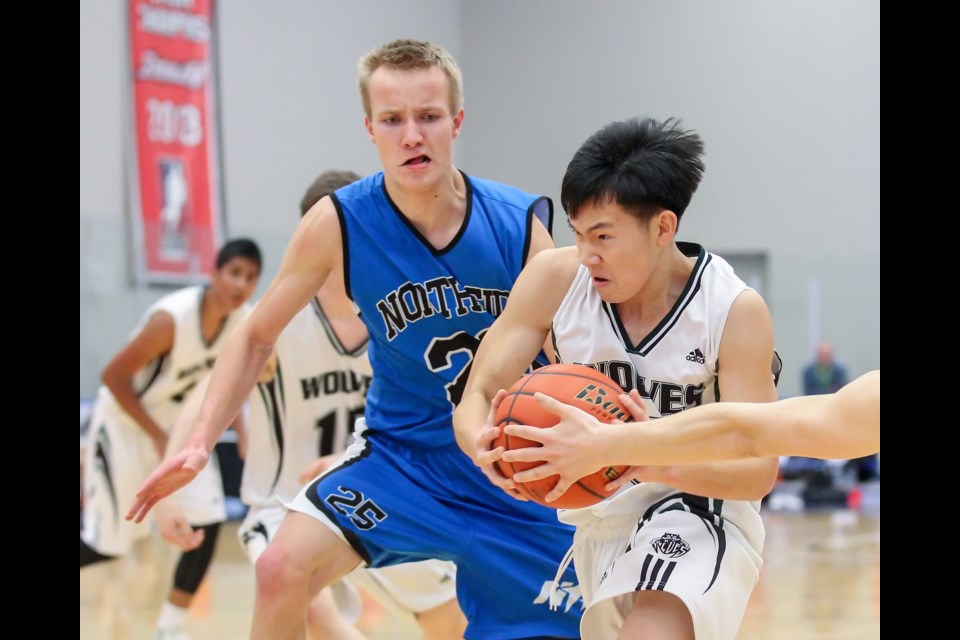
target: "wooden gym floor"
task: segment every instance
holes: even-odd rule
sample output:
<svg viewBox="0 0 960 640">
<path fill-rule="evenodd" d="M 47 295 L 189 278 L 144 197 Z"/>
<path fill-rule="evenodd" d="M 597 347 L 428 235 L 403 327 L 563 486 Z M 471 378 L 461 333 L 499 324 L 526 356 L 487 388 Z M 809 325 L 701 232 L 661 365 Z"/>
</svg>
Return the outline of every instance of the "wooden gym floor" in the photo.
<svg viewBox="0 0 960 640">
<path fill-rule="evenodd" d="M 795 512 L 766 511 L 767 539 L 761 580 L 753 594 L 738 640 L 871 640 L 880 638 L 880 518 L 878 509 L 870 514 L 846 510 Z M 83 569 L 80 575 L 80 640 L 137 640 L 151 637 L 155 617 L 171 579 L 174 550 L 159 540 L 150 539 L 140 544 L 133 556 Z M 188 625 L 193 640 L 247 638 L 253 599 L 253 571 L 235 540 L 236 523 L 228 523 L 222 530 L 215 561 L 193 607 Z M 371 640 L 411 640 L 421 637 L 413 620 L 393 620 L 371 600 L 359 625 Z"/>
</svg>

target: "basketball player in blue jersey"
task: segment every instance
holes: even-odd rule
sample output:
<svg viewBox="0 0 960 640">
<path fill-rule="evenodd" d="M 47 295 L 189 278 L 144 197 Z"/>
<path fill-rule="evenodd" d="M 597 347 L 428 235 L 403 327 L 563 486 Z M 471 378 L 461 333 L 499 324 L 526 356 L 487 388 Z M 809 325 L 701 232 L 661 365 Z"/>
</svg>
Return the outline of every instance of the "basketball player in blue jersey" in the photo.
<svg viewBox="0 0 960 640">
<path fill-rule="evenodd" d="M 572 542 L 572 527 L 559 522 L 553 509 L 516 501 L 492 484 L 456 444 L 451 421 L 479 341 L 503 308 L 521 268 L 534 255 L 554 245 L 538 214 L 552 215 L 550 199 L 461 173 L 452 163 L 452 141 L 458 136 L 464 117 L 461 73 L 452 57 L 437 45 L 399 39 L 365 55 L 360 62 L 360 84 L 367 133 L 377 148 L 383 169 L 320 200 L 298 226 L 276 279 L 218 360 L 196 427 L 182 453 L 163 463 L 144 484 L 127 517 L 140 519 L 156 500 L 188 482 L 206 462 L 212 448 L 253 387 L 282 329 L 310 300 L 329 276 L 343 282 L 369 331 L 373 375 L 364 418 L 342 462 L 299 493 L 277 534 L 256 564 L 257 588 L 252 637 L 257 638 L 296 638 L 304 636 L 303 617 L 313 593 L 362 564 L 377 567 L 426 558 L 452 559 L 457 565 L 457 596 L 468 621 L 465 637 L 487 640 L 545 637 L 579 637 L 580 599 L 572 566 L 560 579 L 564 599 L 553 609 L 547 601 L 557 563 Z"/>
<path fill-rule="evenodd" d="M 339 460 L 352 433 L 355 419 L 362 413 L 372 374 L 367 352 L 369 334 L 339 281 L 328 277 L 313 301 L 297 314 L 278 337 L 276 351 L 249 400 L 245 419 L 248 443 L 239 496 L 249 508 L 237 535 L 249 559 L 255 563 L 277 532 L 286 512 L 284 503 L 292 501 L 302 487 Z M 455 566 L 451 562 L 431 559 L 374 569 L 361 567 L 314 596 L 307 615 L 308 636 L 315 640 L 363 640 L 363 636 L 353 624 L 361 616 L 361 602 L 355 586 L 361 586 L 396 617 L 416 619 L 425 640 L 461 640 L 466 621 L 456 601 Z M 198 535 L 170 506 L 167 498 L 154 508 L 163 539 L 187 550 L 198 543 Z M 197 417 L 210 377 L 204 379 L 178 416 L 167 447 L 167 456 L 175 455 L 183 447 Z M 302 216 L 320 199 L 361 177 L 350 171 L 325 171 L 310 185 L 300 203 Z"/>
<path fill-rule="evenodd" d="M 167 436 L 180 409 L 198 381 L 207 375 L 229 334 L 250 309 L 246 305 L 256 286 L 262 267 L 261 252 L 255 243 L 244 238 L 227 242 L 217 254 L 208 285 L 186 287 L 161 298 L 146 311 L 131 336 L 106 366 L 91 420 L 84 467 L 84 503 L 80 541 L 80 567 L 128 554 L 136 540 L 150 533 L 148 527 L 138 527 L 124 520 L 122 510 L 163 455 Z M 226 519 L 220 475 L 214 465 L 178 498 L 187 521 L 206 532 L 202 546 L 180 556 L 169 597 L 160 614 L 158 634 L 179 627 L 212 558 L 219 525 Z"/>
<path fill-rule="evenodd" d="M 476 356 L 463 401 L 454 415 L 459 443 L 498 486 L 515 495 L 515 479 L 502 478 L 491 465 L 504 451 L 490 448 L 498 429 L 492 425 L 492 411 L 549 333 L 557 361 L 592 365 L 641 398 L 647 415 L 656 418 L 715 401 L 766 402 L 777 400 L 771 363 L 777 363 L 771 317 L 761 296 L 744 284 L 725 261 L 698 245 L 675 241 L 678 224 L 702 177 L 702 139 L 672 119 L 662 122 L 648 118 L 612 123 L 591 136 L 572 157 L 562 183 L 561 197 L 577 246 L 544 251 L 532 260 L 514 287 L 508 307 L 490 329 Z M 579 527 L 569 556 L 575 564 L 586 608 L 581 625 L 582 636 L 593 640 L 643 638 L 734 640 L 760 569 L 764 530 L 759 513 L 760 501 L 771 489 L 777 477 L 778 458 L 769 457 L 710 464 L 633 468 L 635 482 L 590 508 L 559 511 L 560 519 Z"/>
<path fill-rule="evenodd" d="M 620 396 L 621 405 L 630 412 L 635 422 L 623 423 L 611 428 L 593 419 L 585 412 L 540 393 L 536 398 L 541 405 L 564 419 L 554 427 L 540 428 L 524 425 L 507 425 L 506 433 L 538 442 L 541 446 L 505 451 L 502 457 L 508 461 L 545 461 L 541 465 L 514 475 L 514 481 L 523 482 L 559 475 L 557 486 L 546 496 L 548 500 L 557 498 L 575 481 L 598 468 L 614 465 L 652 465 L 685 464 L 753 457 L 789 456 L 793 455 L 823 459 L 847 459 L 880 453 L 880 373 L 878 369 L 863 374 L 833 393 L 794 397 L 767 403 L 727 402 L 706 404 L 649 421 L 637 389 Z M 644 473 L 644 469 L 633 469 L 608 484 L 608 491 L 614 491 Z"/>
</svg>

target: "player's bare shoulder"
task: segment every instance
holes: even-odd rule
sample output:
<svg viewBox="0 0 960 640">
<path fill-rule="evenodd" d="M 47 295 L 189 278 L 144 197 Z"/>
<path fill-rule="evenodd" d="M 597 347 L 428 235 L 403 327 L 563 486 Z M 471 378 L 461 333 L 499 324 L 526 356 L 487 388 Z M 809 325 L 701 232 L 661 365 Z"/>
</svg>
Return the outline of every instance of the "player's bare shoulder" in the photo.
<svg viewBox="0 0 960 640">
<path fill-rule="evenodd" d="M 316 202 L 302 218 L 293 236 L 288 253 L 292 253 L 297 256 L 314 260 L 322 260 L 328 268 L 336 268 L 342 257 L 342 235 L 340 221 L 336 208 L 330 196 L 325 196 Z"/>
<path fill-rule="evenodd" d="M 579 258 L 575 247 L 564 247 L 543 250 L 534 256 L 522 271 L 511 294 L 511 300 L 520 300 L 520 304 L 511 302 L 514 311 L 520 313 L 529 321 L 549 327 L 553 317 L 576 274 L 579 264 Z"/>
<path fill-rule="evenodd" d="M 335 232 L 339 243 L 340 229 L 340 224 L 337 210 L 332 198 L 328 195 L 319 199 L 304 215 L 298 228 L 298 234 L 301 229 L 305 229 L 312 235 L 328 236 L 331 232 Z"/>
<path fill-rule="evenodd" d="M 532 257 L 524 270 L 541 279 L 544 284 L 555 281 L 564 283 L 565 287 L 572 281 L 579 267 L 579 256 L 575 246 L 544 249 Z"/>
</svg>

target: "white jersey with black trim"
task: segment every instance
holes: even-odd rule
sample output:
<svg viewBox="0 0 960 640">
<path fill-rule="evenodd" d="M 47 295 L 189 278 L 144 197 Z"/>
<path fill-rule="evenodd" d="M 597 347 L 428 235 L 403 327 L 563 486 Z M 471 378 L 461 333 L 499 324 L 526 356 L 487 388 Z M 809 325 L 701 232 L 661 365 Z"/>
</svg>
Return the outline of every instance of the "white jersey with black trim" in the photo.
<svg viewBox="0 0 960 640">
<path fill-rule="evenodd" d="M 302 486 L 297 478 L 317 457 L 343 451 L 352 432 L 355 419 L 363 415 L 364 399 L 372 377 L 366 342 L 350 353 L 345 349 L 315 300 L 296 315 L 280 335 L 276 343 L 277 371 L 273 381 L 258 384 L 251 396 L 247 423 L 249 442 L 241 486 L 241 499 L 252 507 L 268 504 L 276 497 L 286 501 L 292 500 Z"/>
<path fill-rule="evenodd" d="M 206 285 L 198 285 L 178 290 L 159 299 L 145 311 L 131 335 L 136 335 L 154 314 L 161 311 L 168 313 L 173 319 L 175 327 L 173 345 L 170 352 L 149 363 L 134 375 L 133 385 L 145 410 L 162 429 L 169 432 L 190 391 L 209 373 L 229 333 L 249 312 L 251 307 L 246 304 L 228 315 L 214 338 L 208 342 L 203 335 L 201 320 L 201 308 Z M 98 401 L 110 404 L 113 412 L 123 417 L 125 423 L 139 429 L 117 404 L 109 390 L 104 386 L 99 390 Z"/>
<path fill-rule="evenodd" d="M 682 252 L 697 260 L 686 286 L 671 310 L 655 329 L 634 345 L 629 337 L 614 305 L 604 302 L 594 286 L 588 269 L 580 266 L 554 318 L 552 330 L 558 361 L 590 365 L 608 375 L 626 390 L 638 389 L 650 418 L 656 418 L 720 400 L 717 385 L 717 367 L 720 342 L 731 305 L 740 293 L 749 288 L 723 259 L 692 243 L 676 243 Z M 604 516 L 640 511 L 680 508 L 696 510 L 709 517 L 720 516 L 739 527 L 753 546 L 761 549 L 764 533 L 759 514 L 760 502 L 718 500 L 689 496 L 662 484 L 640 483 L 625 488 L 597 505 L 584 509 L 561 512 L 561 520 L 574 524 L 579 522 L 578 511 Z"/>
</svg>

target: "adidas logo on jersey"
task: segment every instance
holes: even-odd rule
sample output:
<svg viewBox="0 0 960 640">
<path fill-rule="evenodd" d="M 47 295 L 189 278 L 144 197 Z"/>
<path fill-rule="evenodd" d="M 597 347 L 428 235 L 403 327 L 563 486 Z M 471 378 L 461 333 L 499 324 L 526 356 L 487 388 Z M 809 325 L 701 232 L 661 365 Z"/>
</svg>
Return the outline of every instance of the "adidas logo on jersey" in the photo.
<svg viewBox="0 0 960 640">
<path fill-rule="evenodd" d="M 695 362 L 699 364 L 705 364 L 705 357 L 702 352 L 699 348 L 694 348 L 686 357 L 687 361 Z"/>
</svg>

